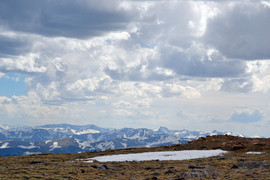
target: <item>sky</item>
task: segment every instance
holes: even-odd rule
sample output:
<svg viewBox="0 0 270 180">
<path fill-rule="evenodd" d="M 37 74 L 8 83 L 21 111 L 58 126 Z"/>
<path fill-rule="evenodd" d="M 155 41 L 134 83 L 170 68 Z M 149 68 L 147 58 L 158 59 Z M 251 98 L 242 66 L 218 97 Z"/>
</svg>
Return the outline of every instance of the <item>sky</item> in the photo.
<svg viewBox="0 0 270 180">
<path fill-rule="evenodd" d="M 163 126 L 172 129 L 183 129 L 209 131 L 213 130 L 238 132 L 248 136 L 259 136 L 270 137 L 270 6 L 270 1 L 212 1 L 150 0 L 60 0 L 56 1 L 46 0 L 41 1 L 31 0 L 0 1 L 0 124 L 33 126 L 56 123 L 84 124 L 93 124 L 104 127 L 117 128 L 129 127 L 154 129 Z"/>
</svg>

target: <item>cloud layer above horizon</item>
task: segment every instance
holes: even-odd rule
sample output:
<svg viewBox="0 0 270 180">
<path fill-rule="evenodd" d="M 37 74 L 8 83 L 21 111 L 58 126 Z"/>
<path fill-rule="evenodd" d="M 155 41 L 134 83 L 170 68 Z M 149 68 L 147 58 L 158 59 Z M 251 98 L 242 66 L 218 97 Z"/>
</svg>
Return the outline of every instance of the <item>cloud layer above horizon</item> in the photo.
<svg viewBox="0 0 270 180">
<path fill-rule="evenodd" d="M 0 95 L 0 124 L 17 124 L 36 125 L 52 123 L 95 124 L 107 127 L 143 127 L 154 128 L 164 126 L 175 129 L 189 129 L 235 131 L 250 135 L 270 136 L 268 129 L 270 128 L 270 113 L 268 101 L 270 86 L 270 3 L 266 1 L 181 1 L 117 0 L 113 1 L 97 0 L 57 1 L 14 0 L 14 1 L 0 1 L 0 77 L 16 82 L 25 81 L 25 95 Z M 0 80 L 2 87 L 9 85 Z"/>
</svg>

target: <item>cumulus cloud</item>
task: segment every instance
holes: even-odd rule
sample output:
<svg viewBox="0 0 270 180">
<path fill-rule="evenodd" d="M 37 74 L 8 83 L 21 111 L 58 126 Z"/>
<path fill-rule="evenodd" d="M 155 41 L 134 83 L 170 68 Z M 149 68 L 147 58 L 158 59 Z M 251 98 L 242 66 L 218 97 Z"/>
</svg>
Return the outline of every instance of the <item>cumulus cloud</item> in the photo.
<svg viewBox="0 0 270 180">
<path fill-rule="evenodd" d="M 46 0 L 39 3 L 33 0 L 19 1 L 0 1 L 0 78 L 9 73 L 23 74 L 27 96 L 19 96 L 6 99 L 0 98 L 1 113 L 14 114 L 24 114 L 24 118 L 31 117 L 30 113 L 34 111 L 33 116 L 43 119 L 55 117 L 55 119 L 79 119 L 86 120 L 93 116 L 93 121 L 100 119 L 120 119 L 125 124 L 123 119 L 151 119 L 151 123 L 158 121 L 169 123 L 170 119 L 178 119 L 176 105 L 189 103 L 194 115 L 184 117 L 202 122 L 199 112 L 202 107 L 194 109 L 192 103 L 207 104 L 205 96 L 209 94 L 215 93 L 218 100 L 212 98 L 211 103 L 216 104 L 229 101 L 217 96 L 227 94 L 236 96 L 242 93 L 248 96 L 253 93 L 269 93 L 270 88 L 269 51 L 269 6 L 267 2 L 189 1 L 179 1 L 117 0 L 109 2 L 105 0 L 52 1 Z M 248 112 L 235 112 L 230 121 L 241 121 L 245 118 L 258 119 L 261 111 L 254 111 Z M 156 106 L 157 101 L 163 105 Z M 214 118 L 207 115 L 208 119 Z"/>
<path fill-rule="evenodd" d="M 0 66 L 0 70 L 3 72 L 9 72 L 28 73 L 38 73 L 45 72 L 47 68 L 43 66 L 39 66 L 36 62 L 36 59 L 38 59 L 40 55 L 31 53 L 24 56 L 20 56 L 13 58 L 1 58 Z"/>
</svg>

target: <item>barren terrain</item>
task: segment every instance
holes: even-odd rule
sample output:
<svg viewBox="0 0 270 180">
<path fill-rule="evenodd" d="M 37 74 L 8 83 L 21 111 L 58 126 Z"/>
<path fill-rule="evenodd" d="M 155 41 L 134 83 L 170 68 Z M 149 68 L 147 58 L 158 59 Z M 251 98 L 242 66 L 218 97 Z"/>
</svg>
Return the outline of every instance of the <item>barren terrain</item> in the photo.
<svg viewBox="0 0 270 180">
<path fill-rule="evenodd" d="M 205 138 L 201 138 L 197 140 L 184 145 L 163 146 L 154 148 L 134 148 L 115 150 L 109 150 L 98 152 L 87 152 L 76 154 L 48 154 L 8 157 L 0 157 L 0 179 L 187 179 L 191 178 L 210 179 L 270 179 L 270 139 L 241 138 L 230 136 L 210 136 Z M 159 160 L 147 161 L 117 162 L 101 162 L 95 161 L 92 163 L 86 163 L 85 159 L 106 155 L 134 153 L 160 151 L 188 150 L 187 149 L 222 149 L 230 152 L 220 156 L 190 160 L 172 161 L 157 161 Z M 246 152 L 262 152 L 256 154 Z"/>
</svg>

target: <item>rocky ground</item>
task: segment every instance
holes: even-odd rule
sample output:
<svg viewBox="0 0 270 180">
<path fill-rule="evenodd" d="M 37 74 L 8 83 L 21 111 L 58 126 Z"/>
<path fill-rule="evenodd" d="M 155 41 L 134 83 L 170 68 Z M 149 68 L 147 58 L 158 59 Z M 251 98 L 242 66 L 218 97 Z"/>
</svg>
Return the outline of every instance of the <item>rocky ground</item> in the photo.
<svg viewBox="0 0 270 180">
<path fill-rule="evenodd" d="M 100 152 L 87 152 L 79 154 L 50 154 L 8 157 L 0 157 L 0 179 L 188 179 L 192 178 L 205 179 L 270 179 L 270 139 L 247 138 L 243 138 L 231 136 L 210 136 L 205 138 L 200 138 L 197 140 L 184 145 L 163 146 L 154 148 L 133 148 L 117 150 L 108 150 Z M 103 163 L 99 162 L 85 163 L 85 159 L 102 155 L 119 154 L 134 153 L 154 151 L 187 150 L 188 149 L 221 149 L 230 151 L 222 156 L 198 159 L 179 161 L 163 161 L 121 162 L 111 162 Z M 246 154 L 251 151 L 264 152 L 260 154 Z"/>
</svg>

